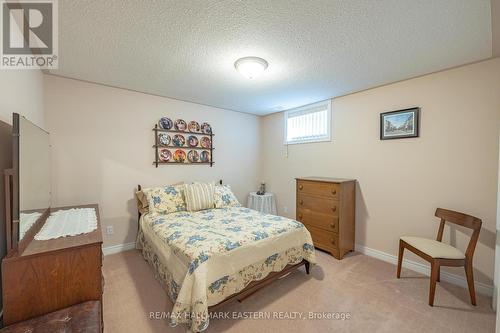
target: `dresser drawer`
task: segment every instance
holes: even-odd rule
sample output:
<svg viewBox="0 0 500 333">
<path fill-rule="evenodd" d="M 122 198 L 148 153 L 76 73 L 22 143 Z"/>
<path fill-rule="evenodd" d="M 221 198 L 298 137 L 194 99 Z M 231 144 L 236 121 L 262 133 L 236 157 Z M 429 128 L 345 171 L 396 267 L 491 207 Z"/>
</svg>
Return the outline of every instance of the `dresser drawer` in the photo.
<svg viewBox="0 0 500 333">
<path fill-rule="evenodd" d="M 323 229 L 334 232 L 338 232 L 339 226 L 339 220 L 338 216 L 334 216 L 330 214 L 325 214 L 319 213 L 306 209 L 301 209 L 299 208 L 297 212 L 297 220 L 303 223 Z"/>
<path fill-rule="evenodd" d="M 310 233 L 315 247 L 327 250 L 338 249 L 338 234 L 331 231 L 329 231 L 309 225 L 304 223 L 304 224 Z"/>
<path fill-rule="evenodd" d="M 297 211 L 304 209 L 310 210 L 317 213 L 328 214 L 334 216 L 338 216 L 339 210 L 339 202 L 335 200 L 330 199 L 313 197 L 306 194 L 299 194 L 297 198 Z"/>
<path fill-rule="evenodd" d="M 297 186 L 297 192 L 299 195 L 303 193 L 335 199 L 339 199 L 339 193 L 340 189 L 338 184 L 330 183 L 326 183 L 310 181 L 298 181 Z"/>
</svg>

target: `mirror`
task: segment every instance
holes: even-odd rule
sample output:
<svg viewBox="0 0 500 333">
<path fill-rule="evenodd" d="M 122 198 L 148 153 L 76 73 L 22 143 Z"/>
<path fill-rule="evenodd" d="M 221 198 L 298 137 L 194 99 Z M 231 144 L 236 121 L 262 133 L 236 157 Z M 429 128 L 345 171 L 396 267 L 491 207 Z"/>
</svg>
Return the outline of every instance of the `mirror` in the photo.
<svg viewBox="0 0 500 333">
<path fill-rule="evenodd" d="M 7 170 L 12 170 L 12 127 L 11 125 L 0 120 L 0 172 Z M 5 235 L 6 237 L 0 237 L 0 257 L 2 258 L 5 256 L 7 248 L 9 248 L 10 242 L 7 241 L 6 229 L 7 209 L 11 207 L 6 207 L 7 201 L 5 190 L 6 186 L 10 185 L 7 178 L 3 175 L 7 174 L 3 172 L 0 181 L 0 187 L 3 191 L 0 190 L 0 234 Z"/>
<path fill-rule="evenodd" d="M 51 190 L 50 173 L 50 150 L 49 133 L 40 128 L 21 116 L 17 115 L 18 118 L 17 127 L 14 121 L 14 133 L 18 128 L 18 156 L 17 171 L 19 188 L 18 192 L 19 196 L 19 220 L 18 241 L 22 240 L 26 234 L 50 207 Z"/>
</svg>

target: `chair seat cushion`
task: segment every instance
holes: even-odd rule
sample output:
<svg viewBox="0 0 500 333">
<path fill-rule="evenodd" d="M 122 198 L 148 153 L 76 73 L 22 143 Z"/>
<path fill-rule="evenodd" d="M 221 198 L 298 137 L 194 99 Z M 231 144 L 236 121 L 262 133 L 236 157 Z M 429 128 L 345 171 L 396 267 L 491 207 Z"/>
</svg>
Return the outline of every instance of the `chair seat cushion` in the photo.
<svg viewBox="0 0 500 333">
<path fill-rule="evenodd" d="M 408 244 L 421 251 L 433 258 L 452 259 L 464 259 L 465 255 L 458 249 L 448 244 L 440 242 L 435 240 L 424 238 L 408 236 L 404 236 L 400 239 Z"/>
</svg>

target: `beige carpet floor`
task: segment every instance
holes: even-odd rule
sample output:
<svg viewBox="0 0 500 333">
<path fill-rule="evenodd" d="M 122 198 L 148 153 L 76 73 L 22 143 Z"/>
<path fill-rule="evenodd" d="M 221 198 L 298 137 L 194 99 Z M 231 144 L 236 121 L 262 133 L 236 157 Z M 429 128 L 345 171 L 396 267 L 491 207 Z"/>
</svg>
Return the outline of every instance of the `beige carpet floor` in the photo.
<svg viewBox="0 0 500 333">
<path fill-rule="evenodd" d="M 445 282 L 438 283 L 434 308 L 427 305 L 429 279 L 409 270 L 403 270 L 403 279 L 395 279 L 395 266 L 364 255 L 354 253 L 339 261 L 322 252 L 317 251 L 318 264 L 312 268 L 310 275 L 306 275 L 302 268 L 256 293 L 241 303 L 235 302 L 219 310 L 232 316 L 234 312 L 242 311 L 237 316 L 259 311 L 262 316 L 281 317 L 272 320 L 254 319 L 212 319 L 206 332 L 486 332 L 494 332 L 495 315 L 490 306 L 491 299 L 479 294 L 477 307 L 470 305 L 468 291 Z M 183 327 L 170 327 L 165 319 L 150 319 L 150 313 L 170 311 L 172 305 L 160 285 L 155 279 L 149 265 L 143 260 L 139 251 L 134 250 L 104 257 L 105 286 L 104 291 L 104 332 L 186 332 Z M 320 313 L 324 312 L 349 314 L 350 318 L 345 320 L 331 319 L 308 319 L 309 312 Z M 291 314 L 298 311 L 305 319 L 288 319 L 282 317 Z"/>
</svg>

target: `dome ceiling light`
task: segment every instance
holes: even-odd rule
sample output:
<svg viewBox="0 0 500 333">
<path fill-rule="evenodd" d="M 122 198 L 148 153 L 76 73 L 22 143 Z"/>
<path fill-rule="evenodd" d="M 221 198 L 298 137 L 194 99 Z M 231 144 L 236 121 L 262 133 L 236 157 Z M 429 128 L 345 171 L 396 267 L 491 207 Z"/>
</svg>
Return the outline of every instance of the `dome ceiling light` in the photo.
<svg viewBox="0 0 500 333">
<path fill-rule="evenodd" d="M 253 79 L 263 74 L 263 72 L 267 69 L 268 65 L 267 61 L 261 58 L 251 56 L 253 57 L 244 57 L 237 60 L 234 64 L 237 71 L 245 77 L 249 79 Z"/>
</svg>

